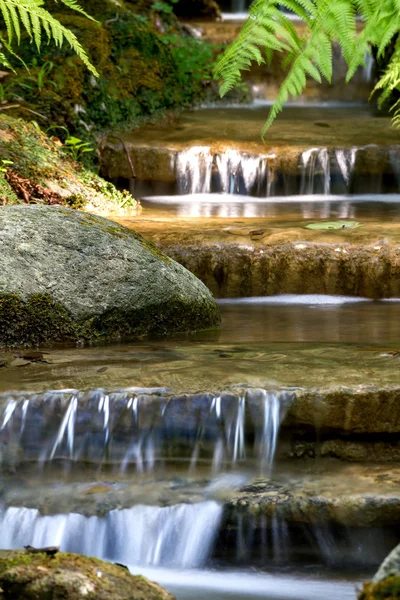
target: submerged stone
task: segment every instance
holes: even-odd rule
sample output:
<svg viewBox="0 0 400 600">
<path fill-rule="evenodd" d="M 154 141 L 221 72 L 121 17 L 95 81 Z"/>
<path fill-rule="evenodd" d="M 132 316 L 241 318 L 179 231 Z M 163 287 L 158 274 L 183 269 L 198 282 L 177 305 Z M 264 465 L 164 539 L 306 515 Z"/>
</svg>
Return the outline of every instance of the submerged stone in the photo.
<svg viewBox="0 0 400 600">
<path fill-rule="evenodd" d="M 173 600 L 174 597 L 161 587 L 141 576 L 132 576 L 126 568 L 96 559 L 68 553 L 57 553 L 54 557 L 41 553 L 32 554 L 25 551 L 0 551 L 0 598 L 6 600 L 15 600 L 19 599 L 32 600 L 47 600 L 51 598 L 62 598 L 66 600 L 79 600 L 84 598 L 88 600 Z"/>
<path fill-rule="evenodd" d="M 198 279 L 133 231 L 102 218 L 59 207 L 30 206 L 17 206 L 0 208 L 0 346 L 31 345 L 48 342 L 117 339 L 123 337 L 136 337 L 147 334 L 166 334 L 211 328 L 219 325 L 219 312 L 212 295 Z"/>
</svg>

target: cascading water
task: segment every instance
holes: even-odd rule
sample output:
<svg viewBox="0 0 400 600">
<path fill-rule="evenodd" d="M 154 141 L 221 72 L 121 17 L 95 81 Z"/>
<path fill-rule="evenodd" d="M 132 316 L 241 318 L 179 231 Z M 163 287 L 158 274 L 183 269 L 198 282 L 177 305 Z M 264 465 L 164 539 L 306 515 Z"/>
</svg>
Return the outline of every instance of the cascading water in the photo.
<svg viewBox="0 0 400 600">
<path fill-rule="evenodd" d="M 137 505 L 129 509 L 112 510 L 103 517 L 92 516 L 88 517 L 76 513 L 41 516 L 36 509 L 13 507 L 7 508 L 0 516 L 0 549 L 17 549 L 29 544 L 36 547 L 58 546 L 64 551 L 81 553 L 91 556 L 136 566 L 170 566 L 182 568 L 192 568 L 202 566 L 208 558 L 218 531 L 222 515 L 222 507 L 213 500 L 194 504 L 180 504 L 169 507 L 162 507 Z"/>
<path fill-rule="evenodd" d="M 210 191 L 211 185 L 213 158 L 209 147 L 197 146 L 193 146 L 188 149 L 180 152 L 176 155 L 175 166 L 175 170 L 177 179 L 178 193 L 185 194 L 206 193 Z"/>
<path fill-rule="evenodd" d="M 358 172 L 356 163 L 362 168 L 363 157 L 359 152 L 368 152 L 368 147 L 336 148 L 331 149 L 315 147 L 307 149 L 298 155 L 297 164 L 294 170 L 288 170 L 285 161 L 276 153 L 253 155 L 231 148 L 214 153 L 209 146 L 196 146 L 186 150 L 171 153 L 171 159 L 177 184 L 176 202 L 179 202 L 179 196 L 195 194 L 222 194 L 266 198 L 275 196 L 347 194 L 359 188 L 365 193 L 369 184 L 362 170 Z M 399 188 L 399 150 L 395 146 L 385 150 L 387 157 L 382 157 L 382 165 L 389 165 L 389 171 L 382 172 L 382 176 L 387 175 L 386 191 L 397 192 Z M 219 216 L 224 217 L 232 217 L 229 204 Z M 382 187 L 375 192 L 386 192 Z M 187 216 L 200 216 L 191 212 Z"/>
<path fill-rule="evenodd" d="M 28 460 L 37 460 L 43 464 L 56 460 L 78 461 L 83 460 L 96 463 L 118 463 L 122 472 L 132 465 L 140 472 L 153 470 L 156 463 L 166 460 L 185 459 L 193 470 L 199 460 L 211 462 L 214 474 L 224 467 L 232 468 L 247 457 L 259 464 L 262 471 L 269 471 L 272 467 L 280 423 L 286 409 L 293 397 L 293 392 L 287 391 L 272 392 L 261 389 L 249 389 L 229 391 L 216 395 L 211 393 L 175 396 L 166 394 L 165 390 L 132 390 L 107 393 L 103 390 L 80 392 L 73 390 L 35 394 L 16 394 L 2 398 L 5 403 L 0 429 L 4 460 L 9 451 Z M 254 439 L 254 444 L 246 448 L 246 433 Z"/>
<path fill-rule="evenodd" d="M 301 155 L 301 174 L 300 195 L 307 195 L 317 193 L 330 194 L 330 160 L 328 150 L 325 148 L 314 148 L 304 151 Z"/>
<path fill-rule="evenodd" d="M 268 196 L 273 193 L 274 171 L 274 164 L 275 154 L 252 156 L 234 149 L 229 149 L 221 153 L 213 154 L 210 148 L 205 146 L 195 146 L 174 154 L 172 160 L 175 166 L 175 173 L 177 184 L 177 194 L 184 194 L 210 193 L 216 191 L 228 194 L 243 194 L 259 196 Z"/>
<path fill-rule="evenodd" d="M 98 390 L 83 392 L 72 390 L 34 394 L 19 393 L 0 398 L 4 404 L 0 430 L 3 459 L 8 451 L 17 452 L 20 462 L 38 459 L 43 464 L 62 459 L 70 461 L 117 462 L 124 471 L 133 462 L 139 471 L 154 469 L 155 462 L 173 457 L 181 459 L 183 445 L 190 472 L 195 470 L 198 462 L 207 458 L 211 466 L 211 474 L 217 474 L 224 466 L 230 469 L 252 456 L 258 466 L 258 472 L 269 472 L 273 464 L 280 422 L 293 397 L 293 391 L 234 388 L 219 394 L 170 395 L 163 389 L 135 389 L 113 392 Z M 76 512 L 42 515 L 38 509 L 8 505 L 0 512 L 0 547 L 6 549 L 30 545 L 38 547 L 59 545 L 62 550 L 82 553 L 135 566 L 187 568 L 201 567 L 205 564 L 213 548 L 223 518 L 223 506 L 209 497 L 227 486 L 226 475 L 204 487 L 205 500 L 162 507 L 138 503 L 130 508 L 88 511 L 90 516 Z M 244 476 L 233 475 L 234 485 L 241 485 Z"/>
</svg>

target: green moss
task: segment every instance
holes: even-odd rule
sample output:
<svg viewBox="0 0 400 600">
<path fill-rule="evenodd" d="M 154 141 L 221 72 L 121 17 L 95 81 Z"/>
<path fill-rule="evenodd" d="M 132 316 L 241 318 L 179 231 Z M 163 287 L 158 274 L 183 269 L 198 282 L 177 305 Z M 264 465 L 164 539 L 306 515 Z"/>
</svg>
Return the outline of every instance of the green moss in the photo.
<svg viewBox="0 0 400 600">
<path fill-rule="evenodd" d="M 5 178 L 5 173 L 0 171 L 0 205 L 6 205 L 19 204 L 20 201 L 12 188 Z"/>
<path fill-rule="evenodd" d="M 29 297 L 25 302 L 16 294 L 2 294 L 0 298 L 0 347 L 35 346 L 57 342 L 97 341 L 116 340 L 122 338 L 135 338 L 150 334 L 155 335 L 163 335 L 200 330 L 219 326 L 220 318 L 218 307 L 213 303 L 204 301 L 196 302 L 183 300 L 170 303 L 161 309 L 159 305 L 149 306 L 142 310 L 112 310 L 98 317 L 78 321 L 74 320 L 66 309 L 46 294 L 36 294 Z"/>
<path fill-rule="evenodd" d="M 12 163 L 11 167 L 16 174 L 34 184 L 38 184 L 46 190 L 50 182 L 56 184 L 61 192 L 66 191 L 57 198 L 57 202 L 61 202 L 73 208 L 82 208 L 90 202 L 94 203 L 98 206 L 107 208 L 131 206 L 136 207 L 137 203 L 128 193 L 120 192 L 113 185 L 72 160 L 67 154 L 41 131 L 36 128 L 30 123 L 4 115 L 0 115 L 0 154 L 3 160 L 8 160 Z M 12 204 L 18 202 L 18 198 L 0 172 L 0 203 Z M 46 195 L 42 201 L 48 201 Z"/>
<path fill-rule="evenodd" d="M 370 583 L 365 584 L 358 597 L 359 600 L 400 600 L 400 575 L 390 577 L 376 584 Z"/>
<path fill-rule="evenodd" d="M 93 558 L 67 553 L 58 553 L 53 558 L 41 553 L 31 554 L 21 551 L 0 551 L 0 586 L 6 598 L 23 598 L 28 600 L 53 598 L 54 590 L 58 598 L 64 598 L 68 600 L 79 600 L 84 596 L 91 600 L 129 600 L 133 598 L 137 600 L 172 600 L 172 596 L 156 584 L 149 582 L 145 577 L 131 575 L 127 569 Z M 83 595 L 82 588 L 86 590 Z"/>
<path fill-rule="evenodd" d="M 55 16 L 74 32 L 100 74 L 96 81 L 69 47 L 65 44 L 60 48 L 50 45 L 41 48 L 40 55 L 27 37 L 23 39 L 18 52 L 31 69 L 29 74 L 15 61 L 16 73 L 8 76 L 7 97 L 11 102 L 14 96 L 22 96 L 27 106 L 45 117 L 47 121 L 36 118 L 41 125 L 66 126 L 70 132 L 83 139 L 91 138 L 88 127 L 93 125 L 96 132 L 128 128 L 144 119 L 164 111 L 190 105 L 201 100 L 207 92 L 204 82 L 212 80 L 213 49 L 209 43 L 182 35 L 181 30 L 172 16 L 164 18 L 169 22 L 163 22 L 164 33 L 159 32 L 160 15 L 156 15 L 151 8 L 152 2 L 132 1 L 128 3 L 120 2 L 118 7 L 110 0 L 100 3 L 89 0 L 82 7 L 99 20 L 103 26 L 67 9 L 60 3 L 54 3 Z M 52 64 L 54 68 L 46 75 L 42 88 L 37 87 L 43 63 Z M 27 112 L 16 108 L 12 114 L 28 118 Z M 60 129 L 56 134 L 63 135 Z"/>
<path fill-rule="evenodd" d="M 49 295 L 41 294 L 32 295 L 25 303 L 17 294 L 2 294 L 0 298 L 0 346 L 7 347 L 20 345 L 33 346 L 52 341 L 72 341 L 90 337 L 89 330 L 84 326 L 74 322 L 66 309 L 61 305 L 55 302 Z"/>
</svg>

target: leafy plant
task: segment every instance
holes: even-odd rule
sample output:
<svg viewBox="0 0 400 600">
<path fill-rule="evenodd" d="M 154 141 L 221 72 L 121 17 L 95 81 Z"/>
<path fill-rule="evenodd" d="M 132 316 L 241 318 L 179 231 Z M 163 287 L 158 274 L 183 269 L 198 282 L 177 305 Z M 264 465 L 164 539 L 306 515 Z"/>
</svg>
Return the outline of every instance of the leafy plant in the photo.
<svg viewBox="0 0 400 600">
<path fill-rule="evenodd" d="M 64 146 L 65 150 L 71 154 L 73 159 L 76 161 L 80 158 L 82 154 L 89 152 L 93 152 L 93 148 L 90 142 L 86 142 L 78 138 L 73 136 L 69 136 L 65 141 L 65 145 Z"/>
<path fill-rule="evenodd" d="M 285 53 L 283 65 L 287 72 L 263 130 L 263 136 L 289 98 L 294 98 L 302 94 L 309 76 L 320 83 L 324 77 L 330 83 L 332 79 L 332 47 L 336 42 L 340 45 L 348 68 L 347 81 L 351 79 L 359 66 L 365 66 L 366 57 L 375 49 L 378 59 L 384 57 L 395 39 L 395 48 L 384 73 L 374 89 L 381 91 L 379 105 L 383 104 L 400 85 L 400 0 L 255 0 L 250 8 L 249 17 L 235 41 L 229 45 L 218 61 L 214 74 L 220 82 L 220 92 L 223 96 L 240 81 L 242 71 L 250 68 L 253 60 L 259 64 L 270 62 L 274 53 Z M 299 34 L 289 16 L 280 10 L 281 5 L 300 18 L 304 25 Z M 400 100 L 392 106 L 395 124 L 400 125 Z M 365 27 L 359 31 L 356 24 L 359 15 Z"/>
<path fill-rule="evenodd" d="M 4 159 L 2 159 L 1 162 L 0 169 L 0 173 L 6 173 L 7 171 L 7 165 L 9 165 L 13 164 L 13 161 Z"/>
<path fill-rule="evenodd" d="M 86 53 L 73 32 L 62 24 L 45 9 L 43 0 L 0 0 L 0 12 L 4 20 L 7 32 L 7 39 L 0 34 L 0 43 L 11 55 L 16 56 L 13 47 L 14 43 L 20 44 L 22 32 L 25 31 L 39 51 L 42 43 L 42 32 L 46 34 L 48 41 L 53 41 L 59 48 L 66 40 L 89 70 L 97 77 L 98 73 L 90 62 Z M 76 0 L 60 0 L 63 4 L 93 20 L 77 3 Z M 4 52 L 0 52 L 0 64 L 12 69 L 9 59 Z"/>
<path fill-rule="evenodd" d="M 161 39 L 164 44 L 168 45 L 178 69 L 178 79 L 184 89 L 188 90 L 192 87 L 194 82 L 197 85 L 212 79 L 212 70 L 214 63 L 214 54 L 215 46 L 205 41 L 190 37 L 184 37 L 175 34 L 163 35 Z"/>
<path fill-rule="evenodd" d="M 151 5 L 151 9 L 156 12 L 167 14 L 171 14 L 173 11 L 173 6 L 167 2 L 158 0 Z M 180 0 L 170 0 L 171 3 L 174 4 L 178 2 Z"/>
</svg>

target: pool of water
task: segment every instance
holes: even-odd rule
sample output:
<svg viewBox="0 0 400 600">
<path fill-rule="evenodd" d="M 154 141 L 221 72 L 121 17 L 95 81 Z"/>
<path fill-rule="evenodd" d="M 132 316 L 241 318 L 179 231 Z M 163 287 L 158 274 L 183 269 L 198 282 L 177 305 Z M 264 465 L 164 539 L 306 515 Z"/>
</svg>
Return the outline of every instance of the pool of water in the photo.
<svg viewBox="0 0 400 600">
<path fill-rule="evenodd" d="M 254 600 L 262 598 L 266 600 L 339 600 L 355 600 L 357 584 L 360 580 L 331 579 L 324 577 L 316 578 L 291 572 L 280 574 L 269 574 L 246 571 L 176 571 L 156 569 L 142 569 L 141 573 L 150 578 L 159 582 L 177 597 L 177 600 L 227 600 Z M 131 566 L 131 572 L 136 573 L 135 568 Z"/>
<path fill-rule="evenodd" d="M 298 221 L 304 219 L 352 219 L 374 221 L 388 220 L 400 217 L 400 194 L 392 194 L 350 195 L 336 196 L 317 194 L 305 196 L 286 196 L 262 198 L 227 194 L 214 194 L 209 193 L 177 196 L 151 196 L 143 198 L 141 202 L 143 209 L 142 219 L 173 218 L 225 218 L 229 219 L 240 218 L 265 218 L 278 221 Z"/>
<path fill-rule="evenodd" d="M 118 389 L 135 386 L 169 388 L 176 391 L 206 390 L 241 384 L 256 386 L 293 386 L 312 387 L 318 382 L 325 387 L 332 385 L 358 385 L 364 383 L 383 385 L 400 384 L 400 301 L 375 301 L 329 296 L 285 296 L 220 301 L 222 322 L 220 330 L 172 338 L 147 340 L 131 343 L 120 343 L 98 346 L 49 348 L 44 350 L 43 362 L 21 362 L 19 358 L 11 359 L 10 365 L 1 369 L 0 391 L 14 390 L 41 391 L 52 389 L 101 387 Z"/>
</svg>

